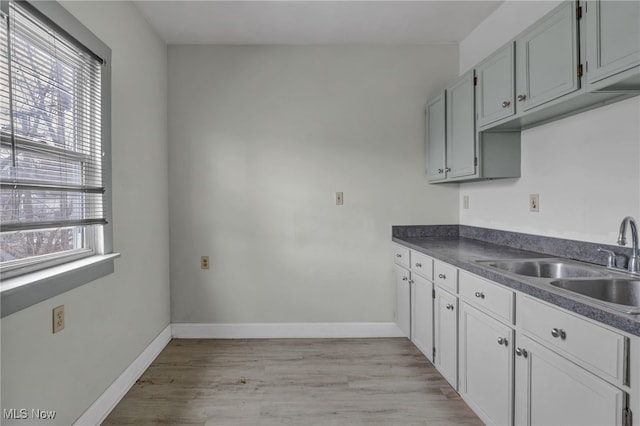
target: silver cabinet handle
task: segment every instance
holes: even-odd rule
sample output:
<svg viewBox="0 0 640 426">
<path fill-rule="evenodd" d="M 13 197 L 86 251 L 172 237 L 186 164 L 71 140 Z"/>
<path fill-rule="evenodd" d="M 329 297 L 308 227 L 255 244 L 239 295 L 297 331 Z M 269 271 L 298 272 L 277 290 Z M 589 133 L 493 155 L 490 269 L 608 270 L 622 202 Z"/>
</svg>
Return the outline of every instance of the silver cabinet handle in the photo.
<svg viewBox="0 0 640 426">
<path fill-rule="evenodd" d="M 422 267 L 422 264 L 420 263 L 416 263 L 415 266 L 418 267 Z"/>
<path fill-rule="evenodd" d="M 442 279 L 446 279 L 446 275 L 444 274 L 439 274 L 438 277 Z"/>
<path fill-rule="evenodd" d="M 446 168 L 445 169 L 446 172 L 451 172 L 451 168 L 448 167 Z"/>
<path fill-rule="evenodd" d="M 528 356 L 528 351 L 525 349 L 521 348 L 517 348 L 515 352 L 517 356 L 521 356 L 525 358 L 529 357 Z"/>
<path fill-rule="evenodd" d="M 400 253 L 396 254 L 397 259 L 398 258 L 401 258 L 402 256 L 402 254 L 398 254 Z"/>
<path fill-rule="evenodd" d="M 447 310 L 453 310 L 454 308 L 455 307 L 451 304 L 447 304 L 446 307 Z"/>
<path fill-rule="evenodd" d="M 502 107 L 505 108 L 506 108 L 510 106 L 510 101 L 505 101 L 502 103 Z"/>
<path fill-rule="evenodd" d="M 508 345 L 508 339 L 503 337 L 498 337 L 497 341 L 499 345 L 509 346 Z"/>
<path fill-rule="evenodd" d="M 559 330 L 557 328 L 553 328 L 551 332 L 552 337 L 556 338 L 559 337 Z"/>
<path fill-rule="evenodd" d="M 556 338 L 560 337 L 563 340 L 565 340 L 567 336 L 566 331 L 562 329 L 554 328 L 553 328 L 551 332 L 552 337 Z"/>
<path fill-rule="evenodd" d="M 480 292 L 475 292 L 475 297 L 479 298 L 484 299 L 485 297 L 484 293 Z"/>
<path fill-rule="evenodd" d="M 442 174 L 444 171 L 444 169 L 440 168 L 438 170 L 438 174 Z"/>
<path fill-rule="evenodd" d="M 522 94 L 517 96 L 517 100 L 520 102 L 523 102 L 527 97 L 526 95 Z"/>
<path fill-rule="evenodd" d="M 408 277 L 404 276 L 402 277 L 402 281 L 407 281 L 408 279 Z"/>
<path fill-rule="evenodd" d="M 409 284 L 413 284 L 415 282 L 413 280 L 409 280 L 408 282 Z"/>
</svg>

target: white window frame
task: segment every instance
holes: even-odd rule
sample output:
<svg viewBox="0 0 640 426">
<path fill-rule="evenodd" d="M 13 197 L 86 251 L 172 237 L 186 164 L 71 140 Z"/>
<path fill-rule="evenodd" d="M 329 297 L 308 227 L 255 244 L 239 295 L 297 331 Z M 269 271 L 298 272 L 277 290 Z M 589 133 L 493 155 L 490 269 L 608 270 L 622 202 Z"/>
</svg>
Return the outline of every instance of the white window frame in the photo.
<svg viewBox="0 0 640 426">
<path fill-rule="evenodd" d="M 107 225 L 102 225 L 101 240 L 92 242 L 93 254 L 64 258 L 65 263 L 60 264 L 60 256 L 48 264 L 40 262 L 37 266 L 27 259 L 20 275 L 4 279 L 0 278 L 0 317 L 6 316 L 112 273 L 114 269 L 114 259 L 120 255 L 113 252 L 112 189 L 111 152 L 111 49 L 62 6 L 55 1 L 31 1 L 15 0 L 20 3 L 26 4 L 45 20 L 93 53 L 103 61 L 103 68 L 101 72 L 101 132 L 103 155 L 102 161 L 103 173 L 103 181 L 105 189 L 103 209 Z M 14 0 L 0 0 L 0 9 L 5 15 L 9 15 L 9 2 Z M 1 25 L 5 25 L 7 21 L 3 20 Z"/>
</svg>

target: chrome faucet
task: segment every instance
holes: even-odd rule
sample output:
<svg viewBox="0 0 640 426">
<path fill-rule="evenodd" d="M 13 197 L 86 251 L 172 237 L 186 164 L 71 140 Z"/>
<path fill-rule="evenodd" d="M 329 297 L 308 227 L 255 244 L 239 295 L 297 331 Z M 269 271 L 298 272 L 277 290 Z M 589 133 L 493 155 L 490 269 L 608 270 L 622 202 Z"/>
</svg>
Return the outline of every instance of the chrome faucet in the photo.
<svg viewBox="0 0 640 426">
<path fill-rule="evenodd" d="M 638 257 L 638 233 L 636 221 L 632 217 L 628 216 L 623 219 L 621 224 L 617 243 L 622 246 L 626 245 L 626 236 L 625 238 L 627 222 L 631 228 L 632 246 L 632 253 L 628 263 L 628 271 L 634 273 L 638 273 L 640 270 L 640 263 Z"/>
</svg>

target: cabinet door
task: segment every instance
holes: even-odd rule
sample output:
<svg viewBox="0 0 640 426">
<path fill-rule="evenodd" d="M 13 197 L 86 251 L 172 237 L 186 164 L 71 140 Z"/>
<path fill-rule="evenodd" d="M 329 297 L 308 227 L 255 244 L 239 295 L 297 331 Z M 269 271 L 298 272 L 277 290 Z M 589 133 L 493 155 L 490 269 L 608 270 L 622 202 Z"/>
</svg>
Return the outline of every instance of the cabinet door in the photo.
<svg viewBox="0 0 640 426">
<path fill-rule="evenodd" d="M 486 424 L 506 425 L 511 424 L 513 416 L 512 406 L 513 390 L 513 330 L 465 303 L 460 303 L 459 380 L 460 392 L 465 400 L 481 418 Z"/>
<path fill-rule="evenodd" d="M 518 335 L 515 362 L 515 425 L 544 425 L 581 426 L 622 425 L 624 393 L 620 390 L 525 336 Z"/>
<path fill-rule="evenodd" d="M 497 51 L 477 66 L 476 67 L 477 86 L 476 87 L 476 100 L 477 122 L 479 127 L 492 123 L 515 113 L 515 99 L 514 92 L 515 88 L 514 51 L 514 43 L 512 42 Z"/>
<path fill-rule="evenodd" d="M 457 366 L 458 362 L 457 357 L 458 352 L 457 337 L 457 306 L 458 298 L 436 286 L 436 297 L 434 307 L 434 315 L 435 321 L 434 326 L 435 366 L 446 380 L 457 390 Z"/>
<path fill-rule="evenodd" d="M 427 178 L 430 182 L 442 180 L 446 178 L 445 167 L 446 169 L 445 160 L 446 127 L 445 114 L 446 110 L 445 106 L 446 98 L 444 92 L 428 102 L 426 108 L 426 166 Z"/>
<path fill-rule="evenodd" d="M 586 4 L 587 35 L 587 53 L 588 69 L 587 76 L 590 83 L 596 82 L 634 67 L 640 66 L 640 1 L 593 1 Z"/>
<path fill-rule="evenodd" d="M 517 108 L 519 112 L 525 111 L 558 98 L 579 89 L 578 66 L 578 38 L 575 2 L 566 2 L 533 26 L 516 39 L 516 62 Z"/>
<path fill-rule="evenodd" d="M 456 80 L 446 91 L 446 164 L 447 178 L 454 178 L 476 174 L 476 169 L 475 165 L 476 151 L 475 112 L 475 102 L 473 76 L 472 70 Z"/>
<path fill-rule="evenodd" d="M 409 271 L 395 264 L 394 266 L 395 276 L 396 298 L 396 311 L 395 315 L 396 319 L 396 323 L 405 336 L 410 337 L 411 333 L 411 316 L 410 311 L 411 307 L 410 282 L 410 275 Z"/>
<path fill-rule="evenodd" d="M 411 297 L 412 307 L 411 313 L 412 317 L 411 326 L 412 326 L 411 337 L 412 341 L 429 360 L 433 363 L 433 283 L 420 276 L 412 273 L 412 280 L 413 280 Z"/>
</svg>

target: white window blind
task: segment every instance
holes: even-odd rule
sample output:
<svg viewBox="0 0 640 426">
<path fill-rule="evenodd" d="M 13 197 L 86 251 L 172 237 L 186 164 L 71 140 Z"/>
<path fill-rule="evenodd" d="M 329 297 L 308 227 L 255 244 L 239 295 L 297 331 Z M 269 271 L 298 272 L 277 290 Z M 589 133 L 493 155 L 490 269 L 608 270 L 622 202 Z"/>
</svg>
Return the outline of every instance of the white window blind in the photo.
<svg viewBox="0 0 640 426">
<path fill-rule="evenodd" d="M 103 157 L 101 111 L 101 81 L 102 61 L 72 39 L 25 3 L 10 1 L 8 14 L 4 14 L 0 32 L 0 263 L 3 267 L 24 259 L 44 259 L 81 252 L 89 254 L 94 251 L 97 233 L 106 222 L 104 208 Z"/>
</svg>

